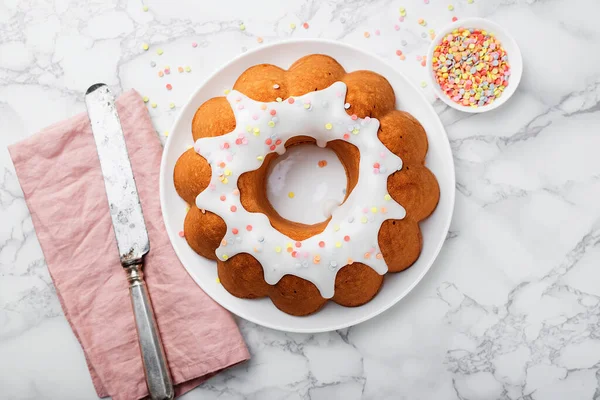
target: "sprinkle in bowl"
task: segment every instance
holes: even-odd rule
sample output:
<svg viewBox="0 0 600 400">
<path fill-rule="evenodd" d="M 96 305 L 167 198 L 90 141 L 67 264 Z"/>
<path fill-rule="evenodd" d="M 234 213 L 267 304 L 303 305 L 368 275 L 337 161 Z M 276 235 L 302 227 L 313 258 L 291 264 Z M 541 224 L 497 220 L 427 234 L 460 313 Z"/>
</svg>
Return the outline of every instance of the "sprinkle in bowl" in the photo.
<svg viewBox="0 0 600 400">
<path fill-rule="evenodd" d="M 471 113 L 480 113 L 492 110 L 505 103 L 515 91 L 521 79 L 523 68 L 521 52 L 516 42 L 502 27 L 488 20 L 480 18 L 469 18 L 452 23 L 440 31 L 430 46 L 427 57 L 427 68 L 434 92 L 447 105 L 460 111 Z"/>
</svg>

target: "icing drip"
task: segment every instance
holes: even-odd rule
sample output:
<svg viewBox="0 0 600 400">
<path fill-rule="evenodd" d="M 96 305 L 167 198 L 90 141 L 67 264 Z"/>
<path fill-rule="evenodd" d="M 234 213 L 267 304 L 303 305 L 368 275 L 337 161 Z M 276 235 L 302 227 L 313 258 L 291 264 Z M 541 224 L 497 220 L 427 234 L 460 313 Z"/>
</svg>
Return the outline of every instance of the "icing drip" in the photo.
<svg viewBox="0 0 600 400">
<path fill-rule="evenodd" d="M 371 118 L 362 119 L 347 114 L 345 108 L 346 84 L 337 82 L 326 89 L 280 101 L 267 103 L 257 102 L 235 90 L 226 95 L 236 117 L 236 130 L 222 136 L 198 139 L 194 147 L 211 165 L 212 173 L 209 187 L 196 197 L 197 208 L 210 211 L 222 217 L 227 227 L 227 233 L 216 253 L 219 259 L 226 260 L 240 253 L 249 253 L 261 263 L 267 284 L 275 284 L 286 274 L 294 275 L 314 283 L 324 298 L 333 298 L 336 273 L 341 267 L 354 262 L 365 263 L 382 276 L 388 269 L 378 247 L 378 233 L 382 223 L 388 219 L 402 219 L 406 215 L 404 208 L 387 194 L 387 177 L 402 167 L 402 160 L 386 148 L 377 137 L 379 121 Z M 237 183 L 240 174 L 260 168 L 267 154 L 274 152 L 284 154 L 286 140 L 296 136 L 306 136 L 314 138 L 319 146 L 324 147 L 329 141 L 341 139 L 354 144 L 360 151 L 359 179 L 357 184 L 344 203 L 331 210 L 331 219 L 324 232 L 303 241 L 294 241 L 272 227 L 266 215 L 259 213 L 249 213 L 241 205 Z"/>
</svg>

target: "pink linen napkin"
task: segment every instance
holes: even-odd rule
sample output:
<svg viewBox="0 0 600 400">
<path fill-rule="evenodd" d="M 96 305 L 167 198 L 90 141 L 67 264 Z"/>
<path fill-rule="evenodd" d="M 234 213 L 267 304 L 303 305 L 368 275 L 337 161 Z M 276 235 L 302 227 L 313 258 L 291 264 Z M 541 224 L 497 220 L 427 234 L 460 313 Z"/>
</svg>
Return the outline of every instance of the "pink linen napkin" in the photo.
<svg viewBox="0 0 600 400">
<path fill-rule="evenodd" d="M 52 126 L 9 148 L 32 218 L 36 232 L 65 314 L 84 351 L 95 388 L 100 397 L 112 396 L 114 400 L 144 398 L 147 392 L 126 279 L 121 266 L 108 208 L 102 175 L 88 117 L 84 113 Z M 163 222 L 158 193 L 159 169 L 162 149 L 141 97 L 133 90 L 125 93 L 118 99 L 117 105 L 148 230 L 151 250 L 145 260 L 145 276 L 177 395 L 187 392 L 219 371 L 249 358 L 249 353 L 233 318 L 201 290 L 183 268 L 170 244 Z"/>
</svg>

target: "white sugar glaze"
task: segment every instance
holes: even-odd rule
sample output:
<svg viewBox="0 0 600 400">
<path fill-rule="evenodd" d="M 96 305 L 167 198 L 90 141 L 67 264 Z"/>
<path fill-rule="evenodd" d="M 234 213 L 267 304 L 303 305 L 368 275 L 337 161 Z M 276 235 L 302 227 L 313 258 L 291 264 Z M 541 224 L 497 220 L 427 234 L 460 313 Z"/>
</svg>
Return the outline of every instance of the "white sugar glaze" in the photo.
<svg viewBox="0 0 600 400">
<path fill-rule="evenodd" d="M 294 275 L 314 283 L 324 298 L 333 298 L 335 278 L 340 268 L 352 262 L 363 262 L 382 276 L 388 269 L 378 246 L 378 233 L 383 222 L 388 219 L 401 219 L 405 217 L 405 209 L 387 194 L 387 178 L 402 167 L 402 160 L 386 148 L 377 137 L 379 121 L 368 117 L 363 119 L 348 115 L 345 108 L 346 85 L 338 81 L 326 89 L 281 101 L 265 103 L 255 101 L 236 91 L 229 92 L 227 99 L 233 109 L 236 121 L 236 129 L 226 135 L 197 139 L 194 149 L 207 160 L 212 170 L 210 186 L 196 197 L 196 207 L 218 214 L 226 222 L 227 232 L 216 252 L 218 259 L 226 260 L 240 253 L 252 254 L 261 264 L 267 284 L 275 284 L 285 275 Z M 307 136 L 315 139 L 319 146 L 324 147 L 330 141 L 341 139 L 353 144 L 360 150 L 359 181 L 344 203 L 333 210 L 331 219 L 322 233 L 299 242 L 291 239 L 272 227 L 267 216 L 261 213 L 248 213 L 241 204 L 237 182 L 241 174 L 259 168 L 267 154 L 274 152 L 282 155 L 285 151 L 284 143 L 295 136 Z"/>
</svg>

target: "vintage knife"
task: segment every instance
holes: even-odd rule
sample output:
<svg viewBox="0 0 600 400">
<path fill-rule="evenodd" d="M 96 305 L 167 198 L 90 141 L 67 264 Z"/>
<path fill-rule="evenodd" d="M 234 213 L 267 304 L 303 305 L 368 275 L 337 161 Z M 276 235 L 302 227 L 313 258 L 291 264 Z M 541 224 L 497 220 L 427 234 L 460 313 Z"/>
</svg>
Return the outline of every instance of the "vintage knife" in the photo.
<svg viewBox="0 0 600 400">
<path fill-rule="evenodd" d="M 173 399 L 174 395 L 173 387 L 150 300 L 142 272 L 143 258 L 149 251 L 150 247 L 149 239 L 120 121 L 113 96 L 105 84 L 95 84 L 86 91 L 85 99 L 92 130 L 104 179 L 107 198 L 121 261 L 127 276 L 147 385 L 151 399 Z"/>
</svg>

